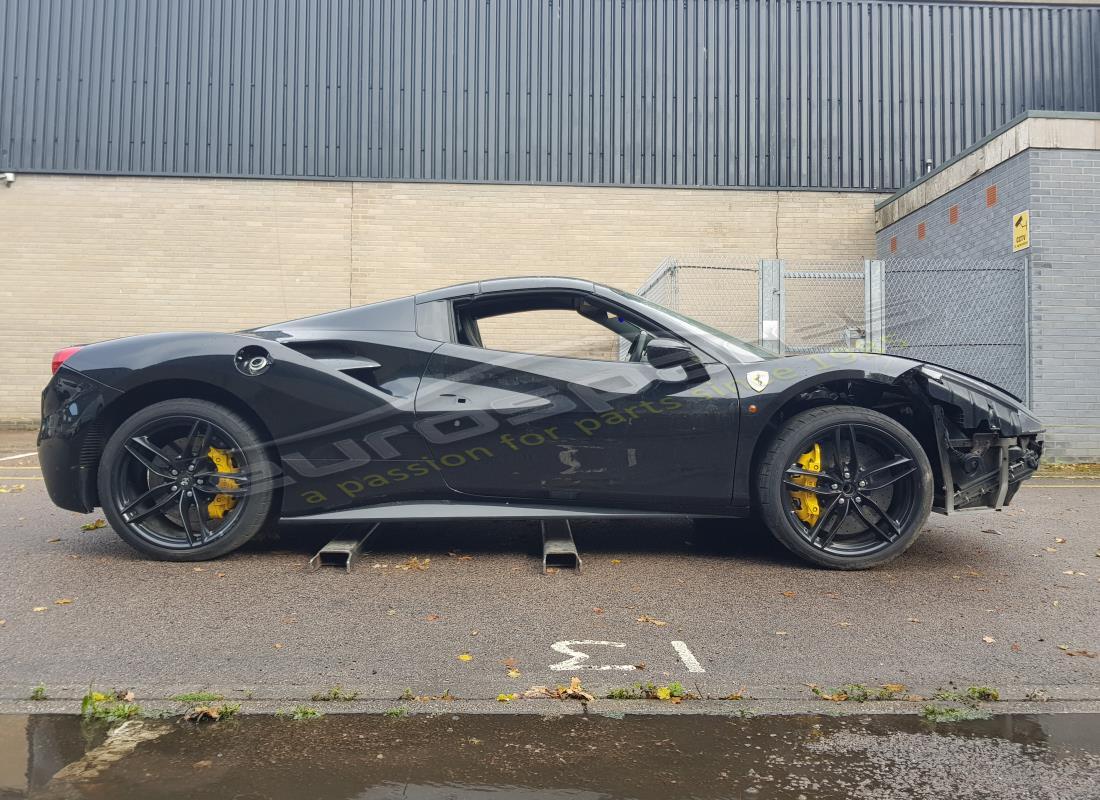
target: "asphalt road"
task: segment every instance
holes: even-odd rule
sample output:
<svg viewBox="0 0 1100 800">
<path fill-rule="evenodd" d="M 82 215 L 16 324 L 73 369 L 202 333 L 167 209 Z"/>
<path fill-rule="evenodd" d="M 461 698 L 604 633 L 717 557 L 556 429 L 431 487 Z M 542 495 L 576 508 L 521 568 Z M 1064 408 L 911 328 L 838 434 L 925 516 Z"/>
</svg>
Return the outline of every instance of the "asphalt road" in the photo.
<svg viewBox="0 0 1100 800">
<path fill-rule="evenodd" d="M 899 562 L 858 574 L 823 571 L 799 563 L 761 531 L 742 527 L 723 537 L 704 536 L 688 523 L 590 522 L 574 526 L 585 571 L 541 575 L 538 525 L 513 523 L 392 525 L 379 530 L 352 575 L 332 568 L 309 573 L 307 559 L 328 537 L 325 531 L 286 530 L 276 544 L 256 545 L 216 562 L 194 565 L 142 561 L 108 529 L 81 531 L 95 517 L 61 511 L 49 504 L 33 458 L 0 460 L 0 565 L 0 708 L 26 698 L 32 686 L 43 683 L 51 698 L 78 698 L 91 686 L 133 688 L 140 698 L 161 698 L 204 687 L 235 697 L 303 698 L 338 683 L 368 699 L 392 701 L 408 687 L 416 695 L 485 699 L 579 676 L 596 695 L 639 681 L 660 684 L 677 681 L 715 699 L 743 689 L 760 700 L 814 700 L 806 684 L 901 683 L 925 693 L 950 684 L 996 686 L 1004 697 L 1100 701 L 1100 533 L 1100 483 L 1056 478 L 1032 482 L 1006 512 L 932 518 L 921 538 Z M 590 659 L 557 670 L 571 650 Z M 0 441 L 9 456 L 20 451 L 10 435 Z M 685 652 L 697 659 L 702 672 L 689 672 Z M 407 568 L 414 556 L 424 568 Z"/>
</svg>

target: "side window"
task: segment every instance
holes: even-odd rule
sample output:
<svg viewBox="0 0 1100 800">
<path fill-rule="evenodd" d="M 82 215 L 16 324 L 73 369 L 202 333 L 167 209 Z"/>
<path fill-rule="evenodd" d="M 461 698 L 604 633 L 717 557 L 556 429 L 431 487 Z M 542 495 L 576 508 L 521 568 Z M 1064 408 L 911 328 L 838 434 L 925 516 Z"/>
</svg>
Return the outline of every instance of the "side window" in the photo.
<svg viewBox="0 0 1100 800">
<path fill-rule="evenodd" d="M 494 298 L 482 306 L 476 303 L 456 310 L 458 321 L 458 339 L 460 343 L 502 351 L 592 360 L 615 361 L 636 360 L 648 334 L 636 324 L 619 317 L 609 310 L 595 305 L 590 299 L 566 295 L 536 296 L 520 296 L 509 303 Z"/>
</svg>

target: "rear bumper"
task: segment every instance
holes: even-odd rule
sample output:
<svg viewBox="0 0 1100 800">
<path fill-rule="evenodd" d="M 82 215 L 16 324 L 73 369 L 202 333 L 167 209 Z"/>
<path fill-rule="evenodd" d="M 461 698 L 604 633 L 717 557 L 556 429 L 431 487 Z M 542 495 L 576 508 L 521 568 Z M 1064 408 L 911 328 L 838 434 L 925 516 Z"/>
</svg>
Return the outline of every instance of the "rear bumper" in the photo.
<svg viewBox="0 0 1100 800">
<path fill-rule="evenodd" d="M 106 433 L 103 410 L 119 393 L 67 367 L 61 367 L 42 393 L 42 416 L 38 439 L 38 455 L 47 492 L 56 506 L 72 511 L 89 512 L 99 505 L 96 488 L 98 467 Z"/>
</svg>

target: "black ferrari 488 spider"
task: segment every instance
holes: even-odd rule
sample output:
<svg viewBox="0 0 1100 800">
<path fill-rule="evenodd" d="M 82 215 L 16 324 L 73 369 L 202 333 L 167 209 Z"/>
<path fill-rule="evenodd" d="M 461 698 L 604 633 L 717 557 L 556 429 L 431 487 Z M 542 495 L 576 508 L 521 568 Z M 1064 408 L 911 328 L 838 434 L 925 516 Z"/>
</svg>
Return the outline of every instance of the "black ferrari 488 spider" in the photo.
<svg viewBox="0 0 1100 800">
<path fill-rule="evenodd" d="M 161 333 L 60 350 L 43 397 L 38 450 L 49 494 L 57 506 L 85 513 L 100 506 L 114 530 L 133 547 L 154 559 L 205 560 L 229 553 L 273 521 L 310 523 L 473 518 L 534 519 L 610 517 L 756 518 L 793 552 L 821 566 L 846 569 L 870 567 L 897 557 L 914 542 L 932 509 L 949 514 L 963 509 L 1002 508 L 1039 465 L 1042 425 L 1015 397 L 969 376 L 899 357 L 850 352 L 777 357 L 642 298 L 588 281 L 559 278 L 515 278 L 476 282 L 237 333 Z"/>
</svg>

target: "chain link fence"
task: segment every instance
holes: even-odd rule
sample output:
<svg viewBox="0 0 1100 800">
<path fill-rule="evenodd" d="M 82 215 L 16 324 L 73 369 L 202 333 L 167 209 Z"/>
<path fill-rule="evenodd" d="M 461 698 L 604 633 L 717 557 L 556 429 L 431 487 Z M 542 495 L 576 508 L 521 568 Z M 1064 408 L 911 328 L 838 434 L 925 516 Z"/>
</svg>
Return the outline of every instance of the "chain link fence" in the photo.
<svg viewBox="0 0 1100 800">
<path fill-rule="evenodd" d="M 867 261 L 718 259 L 682 261 L 667 258 L 639 290 L 641 295 L 747 341 L 781 354 L 850 351 L 885 352 L 946 366 L 984 379 L 1026 400 L 1029 390 L 1028 272 L 1026 259 L 983 260 L 965 259 L 898 259 Z"/>
<path fill-rule="evenodd" d="M 885 352 L 946 366 L 979 377 L 1027 401 L 1029 393 L 1029 330 L 1028 307 L 1029 273 L 1026 258 L 991 260 L 963 259 L 889 259 L 884 262 L 883 339 Z"/>
<path fill-rule="evenodd" d="M 790 354 L 801 353 L 846 351 L 855 349 L 865 337 L 865 261 L 826 262 L 808 261 L 784 261 L 782 270 L 783 318 L 781 337 L 782 352 Z"/>
</svg>

